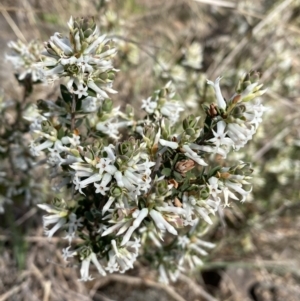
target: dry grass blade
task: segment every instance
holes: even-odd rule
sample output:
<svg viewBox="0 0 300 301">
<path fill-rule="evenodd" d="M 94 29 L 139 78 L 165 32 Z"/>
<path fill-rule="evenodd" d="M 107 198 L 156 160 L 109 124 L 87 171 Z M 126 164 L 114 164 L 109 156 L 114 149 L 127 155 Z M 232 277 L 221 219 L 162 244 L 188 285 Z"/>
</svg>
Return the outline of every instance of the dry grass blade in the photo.
<svg viewBox="0 0 300 301">
<path fill-rule="evenodd" d="M 15 22 L 11 17 L 8 12 L 4 8 L 0 6 L 0 10 L 2 14 L 6 21 L 9 25 L 15 34 L 17 38 L 24 42 L 27 42 L 25 37 Z"/>
<path fill-rule="evenodd" d="M 215 0 L 193 0 L 193 1 L 214 6 L 217 6 L 229 8 L 235 8 L 237 5 L 237 3 L 229 1 Z"/>
<path fill-rule="evenodd" d="M 237 55 L 237 54 L 241 52 L 244 47 L 246 46 L 249 41 L 250 38 L 246 35 L 234 48 L 224 59 L 223 57 L 219 60 L 217 60 L 211 65 L 207 71 L 209 78 L 215 78 L 224 72 L 226 68 L 227 68 Z M 254 36 L 260 32 L 266 25 L 271 23 L 272 19 L 277 15 L 281 13 L 284 9 L 291 4 L 294 0 L 286 0 L 276 6 L 268 15 L 253 28 L 251 35 L 251 37 Z"/>
</svg>

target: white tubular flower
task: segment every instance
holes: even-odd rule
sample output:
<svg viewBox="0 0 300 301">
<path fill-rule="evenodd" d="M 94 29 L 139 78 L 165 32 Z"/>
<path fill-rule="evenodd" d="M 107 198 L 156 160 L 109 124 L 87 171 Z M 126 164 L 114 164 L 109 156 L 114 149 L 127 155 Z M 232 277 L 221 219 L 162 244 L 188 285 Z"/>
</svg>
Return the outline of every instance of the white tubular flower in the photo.
<svg viewBox="0 0 300 301">
<path fill-rule="evenodd" d="M 240 125 L 236 123 L 229 123 L 228 126 L 228 135 L 232 140 L 234 143 L 234 148 L 237 150 L 245 146 L 248 141 L 251 140 L 254 133 L 254 126 L 250 126 L 250 128 L 247 128 L 246 125 Z"/>
<path fill-rule="evenodd" d="M 102 234 L 101 236 L 105 236 L 111 234 L 116 231 L 120 229 L 121 228 L 125 229 L 125 230 L 130 227 L 130 225 L 131 221 L 130 221 L 123 219 L 119 221 L 114 221 L 116 220 L 112 219 L 108 221 L 111 223 L 115 223 L 114 225 L 110 227 L 105 229 Z"/>
<path fill-rule="evenodd" d="M 177 242 L 177 244 L 183 248 L 184 250 L 189 243 L 190 243 L 190 239 L 185 235 L 183 236 L 178 237 Z"/>
<path fill-rule="evenodd" d="M 155 165 L 155 162 L 149 161 L 148 155 L 143 154 L 139 154 L 131 159 L 122 166 L 122 172 L 117 171 L 114 175 L 114 179 L 115 178 L 119 187 L 123 187 L 127 189 L 129 195 L 133 197 L 133 199 L 140 195 L 144 192 L 147 192 L 150 187 L 151 177 L 150 179 L 151 171 L 151 167 Z"/>
<path fill-rule="evenodd" d="M 200 69 L 202 66 L 203 55 L 202 54 L 202 49 L 201 44 L 197 42 L 193 42 L 188 48 L 185 52 L 185 58 L 182 63 L 184 66 L 188 66 L 195 69 Z"/>
<path fill-rule="evenodd" d="M 71 145 L 76 147 L 76 146 L 80 145 L 80 136 L 78 135 L 73 134 L 72 137 L 66 136 L 61 138 L 61 141 L 64 145 L 71 144 Z"/>
<path fill-rule="evenodd" d="M 36 144 L 33 140 L 30 144 L 30 151 L 33 156 L 40 156 L 42 151 L 49 148 L 53 146 L 54 142 L 49 140 L 47 140 L 42 143 L 43 144 Z"/>
<path fill-rule="evenodd" d="M 181 271 L 183 271 L 183 269 L 181 266 L 181 260 L 179 260 L 178 265 L 177 267 L 173 266 L 171 267 L 173 268 L 168 268 L 166 264 L 160 264 L 158 268 L 159 276 L 158 281 L 165 284 L 169 284 L 169 280 L 170 280 L 175 283 L 180 275 Z M 164 262 L 168 262 L 168 258 L 166 257 L 164 260 Z"/>
<path fill-rule="evenodd" d="M 224 158 L 226 158 L 228 153 L 230 149 L 226 146 L 216 147 L 217 146 L 201 145 L 191 144 L 191 148 L 203 151 L 203 152 L 211 154 L 218 154 L 222 156 Z"/>
<path fill-rule="evenodd" d="M 193 151 L 189 145 L 183 145 L 182 148 L 185 152 L 185 155 L 200 165 L 205 166 L 209 165 L 197 154 L 197 153 Z"/>
<path fill-rule="evenodd" d="M 142 100 L 143 105 L 142 103 L 141 109 L 143 109 L 149 114 L 153 114 L 155 111 L 157 107 L 157 103 L 156 101 L 152 101 L 152 97 L 148 97 L 146 100 Z"/>
<path fill-rule="evenodd" d="M 83 225 L 81 224 L 82 218 L 77 219 L 77 217 L 75 213 L 71 213 L 69 216 L 68 230 L 65 239 L 67 239 L 69 240 L 69 244 L 71 244 L 72 240 L 72 239 L 76 237 L 76 234 L 78 227 L 82 227 Z"/>
<path fill-rule="evenodd" d="M 183 111 L 184 111 L 184 109 L 181 105 L 181 104 L 175 101 L 171 101 L 173 102 L 165 102 L 161 108 L 160 111 L 162 115 L 167 117 L 170 121 L 172 125 L 173 124 L 177 122 L 180 116 L 180 112 Z"/>
<path fill-rule="evenodd" d="M 207 84 L 213 86 L 217 100 L 217 106 L 222 109 L 225 110 L 227 105 L 222 95 L 219 83 L 221 79 L 221 77 L 219 77 L 214 81 L 216 82 L 213 82 L 209 80 L 207 80 Z"/>
<path fill-rule="evenodd" d="M 236 192 L 242 196 L 241 200 L 239 201 L 244 202 L 246 200 L 247 196 L 251 193 L 252 189 L 252 186 L 251 189 L 248 191 L 244 190 L 241 183 L 237 183 L 232 181 L 229 180 L 231 179 L 228 179 L 224 181 L 224 185 L 230 189 Z M 235 195 L 234 199 L 238 198 Z M 230 196 L 232 197 L 232 193 Z"/>
<path fill-rule="evenodd" d="M 100 106 L 101 104 L 101 100 L 98 98 L 89 96 L 82 100 L 82 103 L 81 110 L 86 113 L 96 112 Z"/>
<path fill-rule="evenodd" d="M 226 137 L 227 133 L 226 131 L 225 133 L 226 123 L 222 120 L 217 123 L 217 131 L 216 133 L 213 129 L 214 138 L 212 138 L 208 140 L 216 145 L 216 152 L 219 153 L 219 149 L 223 146 L 222 150 L 224 150 L 225 154 L 224 158 L 226 158 L 226 156 L 229 151 L 231 146 L 235 144 L 234 143 L 232 139 L 228 137 Z"/>
<path fill-rule="evenodd" d="M 111 241 L 112 248 L 109 252 L 109 258 L 108 265 L 106 269 L 110 272 L 115 271 L 120 271 L 118 272 L 123 273 L 127 270 L 133 268 L 133 264 L 135 261 L 138 255 L 138 251 L 140 247 L 139 239 L 136 238 L 134 242 L 132 241 L 127 242 L 127 244 L 123 247 L 117 247 L 117 244 L 115 240 Z"/>
<path fill-rule="evenodd" d="M 43 47 L 41 42 L 40 44 L 36 41 L 32 41 L 28 44 L 23 44 L 21 41 L 15 42 L 12 41 L 8 43 L 8 47 L 12 50 L 12 55 L 5 55 L 6 59 L 12 63 L 17 72 L 21 72 L 18 75 L 18 80 L 24 80 L 27 75 L 31 77 L 32 82 L 38 82 L 44 80 L 44 76 L 42 70 L 36 65 L 40 60 L 40 53 Z"/>
<path fill-rule="evenodd" d="M 75 175 L 73 183 L 79 184 L 80 187 L 83 188 L 87 187 L 90 184 L 99 181 L 102 179 L 102 175 L 98 174 L 94 174 L 91 176 L 83 180 L 78 180 L 79 175 L 78 171 Z"/>
<path fill-rule="evenodd" d="M 94 183 L 94 185 L 96 188 L 95 194 L 96 193 L 101 193 L 102 195 L 106 195 L 106 192 L 109 191 L 110 187 L 107 186 L 111 180 L 112 179 L 112 175 L 108 173 L 105 173 L 103 176 L 100 184 Z"/>
<path fill-rule="evenodd" d="M 228 187 L 224 187 L 223 189 L 224 201 L 224 207 L 230 207 L 229 198 L 236 200 L 238 200 L 238 198 L 235 194 L 230 191 Z"/>
<path fill-rule="evenodd" d="M 55 206 L 44 204 L 38 204 L 37 206 L 46 211 L 49 213 L 55 213 L 47 216 L 43 216 L 43 222 L 45 234 L 50 239 L 58 229 L 62 228 L 67 223 L 67 219 L 69 214 L 67 210 L 59 208 L 53 207 Z M 52 224 L 55 224 L 51 230 L 48 230 L 48 226 Z"/>
<path fill-rule="evenodd" d="M 253 104 L 249 103 L 246 103 L 246 110 L 244 114 L 243 114 L 247 121 L 252 125 L 254 125 L 256 131 L 259 125 L 262 121 L 262 116 L 264 112 L 268 110 L 267 108 L 262 105 L 259 101 L 257 101 Z"/>
<path fill-rule="evenodd" d="M 133 219 L 134 217 L 135 219 L 132 224 L 128 229 L 123 237 L 123 239 L 121 243 L 121 246 L 124 246 L 130 239 L 133 233 L 140 225 L 144 218 L 148 216 L 148 208 L 144 208 L 140 211 L 141 210 L 136 210 L 132 215 Z"/>
<path fill-rule="evenodd" d="M 56 149 L 48 148 L 50 149 L 48 149 L 50 153 L 49 153 L 47 161 L 48 164 L 53 167 L 58 166 L 59 166 L 65 162 L 65 159 L 62 158 L 59 153 Z"/>
<path fill-rule="evenodd" d="M 91 252 L 87 257 L 82 260 L 80 272 L 81 276 L 82 277 L 78 280 L 81 281 L 90 281 L 94 279 L 89 274 L 89 270 L 90 262 L 92 261 L 93 265 L 94 264 L 98 271 L 102 276 L 106 276 L 106 272 L 105 271 L 98 260 L 96 254 L 91 251 Z"/>
<path fill-rule="evenodd" d="M 99 174 L 101 175 L 105 172 L 110 173 L 108 174 L 114 175 L 117 170 L 117 168 L 113 165 L 114 163 L 114 161 L 109 158 L 101 158 L 99 162 L 96 166 L 98 169 L 99 167 Z"/>
<path fill-rule="evenodd" d="M 170 141 L 162 139 L 159 139 L 159 143 L 163 146 L 165 146 L 169 147 L 173 149 L 177 149 L 179 145 L 177 142 Z"/>
<path fill-rule="evenodd" d="M 209 187 L 210 193 L 214 199 L 217 199 L 217 195 L 221 193 L 223 191 L 219 189 L 219 183 L 218 178 L 214 177 L 210 177 L 208 180 L 209 184 L 207 186 Z"/>
<path fill-rule="evenodd" d="M 71 246 L 67 246 L 69 247 L 62 249 L 62 256 L 65 261 L 68 262 L 68 258 L 71 258 L 75 256 L 76 254 L 77 256 L 77 252 L 76 250 L 72 251 L 70 251 L 68 250 L 72 247 Z"/>
<path fill-rule="evenodd" d="M 164 266 L 164 265 L 161 264 L 158 269 L 159 273 L 159 282 L 166 283 L 164 284 L 169 284 L 169 281 L 166 270 Z"/>
<path fill-rule="evenodd" d="M 177 235 L 177 231 L 172 225 L 167 222 L 161 213 L 154 209 L 152 209 L 149 213 L 157 229 L 164 231 L 166 230 L 170 233 L 174 235 Z"/>
<path fill-rule="evenodd" d="M 183 208 L 185 211 L 183 224 L 186 226 L 189 225 L 193 226 L 197 222 L 199 218 L 203 219 L 205 222 L 211 225 L 213 223 L 209 215 L 214 215 L 218 208 L 219 207 L 220 199 L 214 200 L 209 199 L 205 200 L 197 199 L 193 196 L 189 196 L 186 192 L 183 196 L 182 200 L 183 204 Z"/>
<path fill-rule="evenodd" d="M 203 263 L 199 256 L 204 256 L 208 255 L 208 252 L 203 248 L 210 249 L 215 248 L 215 244 L 201 240 L 198 236 L 200 235 L 196 235 L 189 238 L 182 238 L 182 240 L 177 242 L 184 250 L 184 255 L 182 260 L 192 269 L 196 269 L 195 268 L 203 265 Z"/>
<path fill-rule="evenodd" d="M 97 123 L 96 128 L 97 130 L 110 137 L 117 140 L 120 138 L 119 135 L 118 126 L 115 124 L 117 123 L 111 122 L 109 119 L 108 121 L 102 122 Z"/>
<path fill-rule="evenodd" d="M 115 197 L 111 196 L 110 196 L 108 200 L 104 206 L 102 210 L 102 214 L 105 214 L 109 209 L 112 204 L 115 200 Z"/>
</svg>

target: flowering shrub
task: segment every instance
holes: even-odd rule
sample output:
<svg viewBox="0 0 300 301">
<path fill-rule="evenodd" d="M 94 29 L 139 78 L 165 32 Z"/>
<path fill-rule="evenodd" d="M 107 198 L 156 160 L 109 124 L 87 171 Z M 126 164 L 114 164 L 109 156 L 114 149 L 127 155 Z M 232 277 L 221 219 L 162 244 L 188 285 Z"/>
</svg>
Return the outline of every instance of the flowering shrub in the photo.
<svg viewBox="0 0 300 301">
<path fill-rule="evenodd" d="M 116 272 L 122 273 L 132 268 L 139 255 L 158 268 L 160 281 L 167 283 L 176 280 L 180 273 L 193 269 L 202 264 L 202 259 L 215 244 L 202 240 L 203 232 L 213 223 L 213 219 L 232 201 L 244 202 L 251 191 L 251 168 L 249 163 L 239 161 L 232 164 L 226 161 L 228 153 L 241 150 L 251 140 L 261 122 L 265 109 L 258 98 L 265 92 L 259 82 L 259 73 L 251 72 L 240 79 L 235 92 L 228 100 L 224 99 L 220 87 L 220 77 L 213 81 L 207 80 L 207 88 L 214 92 L 215 102 L 204 106 L 205 118 L 200 118 L 200 114 L 185 114 L 186 104 L 177 100 L 175 87 L 171 81 L 141 102 L 141 109 L 145 112 L 136 114 L 129 104 L 123 112 L 115 105 L 108 95 L 118 93 L 113 88 L 113 82 L 117 72 L 112 61 L 117 52 L 111 40 L 100 34 L 98 28 L 92 19 L 71 19 L 68 24 L 70 33 L 68 38 L 56 32 L 45 44 L 45 51 L 41 53 L 41 61 L 33 63 L 34 69 L 21 63 L 27 50 L 19 51 L 20 57 L 11 60 L 26 69 L 23 74 L 30 74 L 30 70 L 38 70 L 31 75 L 33 81 L 38 80 L 51 83 L 61 78 L 66 79 L 66 85 L 61 85 L 61 97 L 54 101 L 40 100 L 33 106 L 27 118 L 31 123 L 32 140 L 30 144 L 30 155 L 36 157 L 45 156 L 53 187 L 57 195 L 51 204 L 38 204 L 48 214 L 43 218 L 46 235 L 50 238 L 60 229 L 65 229 L 69 246 L 63 250 L 63 259 L 76 258 L 81 262 L 80 281 L 92 280 L 89 270 L 90 262 L 94 264 L 101 275 Z M 195 44 L 186 50 L 183 65 L 197 69 L 201 67 L 201 60 L 193 54 L 199 50 L 199 45 Z"/>
</svg>

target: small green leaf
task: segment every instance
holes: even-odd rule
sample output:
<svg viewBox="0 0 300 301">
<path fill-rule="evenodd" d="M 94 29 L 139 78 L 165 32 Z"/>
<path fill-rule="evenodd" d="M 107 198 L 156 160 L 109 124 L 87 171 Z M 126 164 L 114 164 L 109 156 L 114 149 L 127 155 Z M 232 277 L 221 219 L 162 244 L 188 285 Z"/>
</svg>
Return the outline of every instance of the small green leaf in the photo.
<svg viewBox="0 0 300 301">
<path fill-rule="evenodd" d="M 61 127 L 58 132 L 57 135 L 57 136 L 59 140 L 66 135 L 65 134 L 63 127 Z"/>
<path fill-rule="evenodd" d="M 82 100 L 86 98 L 84 97 L 85 98 L 81 98 L 76 101 L 76 111 L 79 111 L 81 108 L 82 104 Z"/>
<path fill-rule="evenodd" d="M 177 182 L 182 182 L 183 180 L 183 178 L 180 173 L 179 173 L 175 171 L 173 173 L 174 177 Z"/>
<path fill-rule="evenodd" d="M 62 85 L 60 85 L 61 94 L 63 99 L 66 103 L 72 103 L 72 95 L 68 90 L 66 86 Z"/>
<path fill-rule="evenodd" d="M 76 129 L 77 128 L 83 123 L 83 119 L 81 118 L 82 119 L 78 119 L 75 124 Z"/>
<path fill-rule="evenodd" d="M 167 177 L 169 177 L 171 174 L 172 170 L 169 168 L 165 168 L 162 170 L 162 174 L 166 176 Z"/>
<path fill-rule="evenodd" d="M 88 212 L 84 212 L 86 213 L 84 214 L 87 220 L 91 222 L 95 222 L 93 221 L 95 220 L 93 214 L 91 212 L 87 211 Z"/>
<path fill-rule="evenodd" d="M 89 89 L 87 91 L 89 96 L 93 97 L 97 97 L 97 93 L 93 90 Z"/>
<path fill-rule="evenodd" d="M 208 172 L 207 177 L 208 178 L 212 177 L 212 176 L 216 175 L 216 174 L 221 168 L 221 166 L 217 166 L 215 167 Z"/>
</svg>

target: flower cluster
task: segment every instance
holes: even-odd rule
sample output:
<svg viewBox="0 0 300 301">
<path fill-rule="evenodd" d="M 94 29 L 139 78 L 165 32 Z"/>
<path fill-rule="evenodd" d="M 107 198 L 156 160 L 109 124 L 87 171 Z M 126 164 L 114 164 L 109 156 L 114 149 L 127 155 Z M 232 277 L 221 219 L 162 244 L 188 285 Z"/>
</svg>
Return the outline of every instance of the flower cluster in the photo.
<svg viewBox="0 0 300 301">
<path fill-rule="evenodd" d="M 54 80 L 60 77 L 69 77 L 67 87 L 70 93 L 76 95 L 80 98 L 90 95 L 99 97 L 103 99 L 108 97 L 107 92 L 111 93 L 115 93 L 111 86 L 117 70 L 113 68 L 111 61 L 112 56 L 116 54 L 116 49 L 112 45 L 110 40 L 104 35 L 99 35 L 99 30 L 93 20 L 83 19 L 73 21 L 72 17 L 68 23 L 70 33 L 68 38 L 64 37 L 60 33 L 56 33 L 45 43 L 44 60 L 38 65 L 45 68 L 44 75 L 47 80 Z"/>
<path fill-rule="evenodd" d="M 0 213 L 4 213 L 6 204 L 16 205 L 20 208 L 31 205 L 44 200 L 46 184 L 42 181 L 36 181 L 39 172 L 37 166 L 35 166 L 34 157 L 29 153 L 28 148 L 29 139 L 28 135 L 29 129 L 29 122 L 20 118 L 26 114 L 26 102 L 21 103 L 14 99 L 7 99 L 1 91 L 0 98 L 0 163 Z M 26 90 L 23 94 L 27 94 Z"/>
<path fill-rule="evenodd" d="M 23 81 L 25 78 L 30 77 L 33 82 L 39 82 L 43 81 L 43 73 L 41 69 L 36 65 L 40 60 L 42 48 L 42 44 L 37 41 L 31 41 L 28 45 L 20 41 L 14 42 L 12 41 L 8 43 L 9 48 L 12 50 L 12 54 L 6 55 L 6 59 L 11 62 L 18 73 L 17 77 L 19 81 Z"/>
<path fill-rule="evenodd" d="M 257 81 L 257 73 L 251 73 L 241 79 L 233 96 L 226 101 L 222 95 L 218 80 L 206 82 L 214 88 L 216 102 L 205 107 L 205 118 L 195 115 L 184 116 L 184 103 L 176 100 L 175 86 L 170 82 L 142 102 L 141 108 L 146 113 L 142 118 L 135 116 L 133 108 L 127 106 L 125 112 L 114 106 L 108 93 L 115 93 L 112 87 L 115 71 L 111 58 L 116 52 L 104 35 L 99 35 L 98 29 L 93 20 L 72 20 L 68 23 L 70 32 L 69 39 L 57 32 L 45 45 L 44 59 L 39 65 L 47 79 L 67 78 L 67 86 L 61 85 L 61 97 L 54 102 L 40 100 L 33 109 L 30 117 L 32 137 L 30 151 L 33 156 L 45 155 L 54 191 L 65 194 L 64 199 L 56 197 L 52 205 L 40 204 L 39 207 L 49 213 L 44 219 L 45 234 L 50 238 L 60 229 L 65 229 L 69 247 L 63 250 L 63 258 L 77 258 L 81 263 L 81 281 L 92 280 L 89 269 L 91 261 L 102 276 L 115 272 L 122 273 L 132 268 L 138 256 L 144 256 L 157 267 L 162 282 L 175 281 L 179 275 L 202 264 L 201 257 L 208 254 L 207 250 L 213 248 L 214 244 L 201 239 L 203 229 L 210 226 L 219 212 L 233 200 L 244 201 L 251 190 L 250 177 L 252 171 L 248 163 L 238 162 L 234 165 L 218 164 L 210 158 L 220 156 L 225 160 L 231 150 L 237 151 L 251 139 L 261 121 L 264 108 L 256 99 L 264 93 Z M 190 67 L 200 68 L 201 60 L 196 55 L 200 50 L 196 43 L 185 55 L 183 64 Z"/>
</svg>

